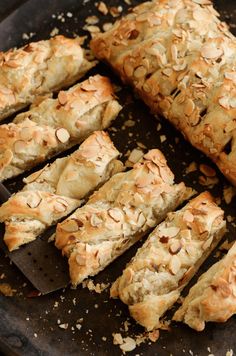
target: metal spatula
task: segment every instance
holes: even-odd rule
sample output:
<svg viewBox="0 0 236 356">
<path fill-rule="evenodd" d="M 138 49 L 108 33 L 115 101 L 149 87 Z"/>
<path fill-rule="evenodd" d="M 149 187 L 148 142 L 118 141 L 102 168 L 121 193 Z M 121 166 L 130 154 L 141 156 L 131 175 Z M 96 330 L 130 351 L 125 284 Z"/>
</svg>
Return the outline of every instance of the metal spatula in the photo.
<svg viewBox="0 0 236 356">
<path fill-rule="evenodd" d="M 61 256 L 61 252 L 55 248 L 55 247 L 52 243 L 48 243 L 48 238 L 53 234 L 53 229 L 49 229 L 46 233 L 39 237 L 34 241 L 28 244 L 13 252 L 9 252 L 3 241 L 3 233 L 0 238 L 0 247 L 11 260 L 21 271 L 26 277 L 41 294 L 46 294 L 68 286 L 70 280 L 68 270 L 68 262 Z M 0 200 L 2 203 L 8 200 L 11 195 L 2 183 L 0 183 Z M 2 232 L 4 229 L 2 225 Z"/>
</svg>

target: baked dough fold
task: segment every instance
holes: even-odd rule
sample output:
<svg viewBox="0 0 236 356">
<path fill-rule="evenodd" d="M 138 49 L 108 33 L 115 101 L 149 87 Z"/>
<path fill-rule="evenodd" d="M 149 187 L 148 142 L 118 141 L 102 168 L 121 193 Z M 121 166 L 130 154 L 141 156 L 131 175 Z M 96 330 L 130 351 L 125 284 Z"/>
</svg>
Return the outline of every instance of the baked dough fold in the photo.
<svg viewBox="0 0 236 356">
<path fill-rule="evenodd" d="M 71 39 L 60 35 L 48 40 L 30 43 L 23 47 L 18 49 L 12 49 L 6 52 L 0 52 L 0 120 L 6 117 L 33 102 L 37 96 L 45 95 L 53 91 L 57 91 L 73 84 L 78 80 L 91 68 L 95 65 L 95 62 L 90 62 L 86 59 L 85 54 L 80 45 L 83 40 L 79 38 Z"/>
<path fill-rule="evenodd" d="M 181 204 L 189 193 L 184 183 L 174 184 L 174 177 L 168 166 L 162 153 L 157 148 L 148 152 L 130 171 L 116 174 L 96 192 L 91 196 L 87 204 L 77 210 L 65 220 L 57 225 L 55 241 L 56 248 L 62 249 L 62 253 L 68 257 L 69 267 L 72 284 L 76 286 L 89 276 L 93 276 L 103 269 L 148 232 L 151 228 L 164 219 L 167 213 Z"/>
<path fill-rule="evenodd" d="M 181 307 L 177 311 L 174 315 L 173 319 L 177 321 L 182 321 L 197 331 L 202 331 L 205 327 L 205 322 L 226 322 L 230 317 L 236 313 L 236 243 L 235 243 L 221 261 L 216 263 L 198 279 L 197 283 L 191 288 Z"/>
<path fill-rule="evenodd" d="M 201 265 L 218 243 L 225 231 L 225 222 L 223 218 L 223 212 L 214 202 L 212 197 L 209 192 L 204 192 L 192 200 L 182 209 L 173 213 L 169 213 L 165 221 L 155 228 L 148 238 L 124 270 L 122 276 L 116 280 L 111 289 L 111 296 L 120 298 L 124 303 L 128 305 L 131 316 L 140 324 L 148 330 L 152 330 L 160 326 L 159 318 L 178 300 L 181 291 L 186 285 Z"/>
<path fill-rule="evenodd" d="M 236 186 L 236 59 L 236 39 L 229 31 L 226 24 L 217 19 L 219 15 L 208 0 L 154 0 L 135 7 L 131 13 L 116 22 L 110 30 L 103 34 L 98 34 L 91 42 L 91 47 L 97 58 L 110 64 L 126 84 L 131 84 L 154 113 L 162 114 L 166 118 L 195 146 L 212 159 L 227 178 Z"/>
<path fill-rule="evenodd" d="M 57 99 L 47 99 L 35 105 L 27 112 L 17 115 L 13 123 L 6 124 L 0 126 L 0 180 L 2 180 L 13 177 L 29 169 L 52 156 L 69 148 L 81 142 L 90 135 L 93 131 L 103 129 L 108 127 L 113 119 L 117 116 L 122 107 L 119 104 L 114 98 L 114 94 L 112 86 L 108 78 L 96 75 L 74 86 L 67 91 L 60 91 Z"/>
<path fill-rule="evenodd" d="M 54 224 L 60 219 L 68 215 L 83 202 L 80 200 L 86 197 L 114 174 L 123 170 L 123 164 L 117 159 L 119 152 L 114 146 L 107 133 L 101 131 L 97 131 L 87 138 L 76 151 L 69 156 L 58 159 L 51 164 L 36 172 L 24 179 L 25 185 L 22 191 L 15 194 L 5 203 L 0 208 L 0 221 L 5 223 L 5 229 L 4 240 L 10 251 L 17 249 L 21 245 L 32 241 L 48 227 Z"/>
</svg>

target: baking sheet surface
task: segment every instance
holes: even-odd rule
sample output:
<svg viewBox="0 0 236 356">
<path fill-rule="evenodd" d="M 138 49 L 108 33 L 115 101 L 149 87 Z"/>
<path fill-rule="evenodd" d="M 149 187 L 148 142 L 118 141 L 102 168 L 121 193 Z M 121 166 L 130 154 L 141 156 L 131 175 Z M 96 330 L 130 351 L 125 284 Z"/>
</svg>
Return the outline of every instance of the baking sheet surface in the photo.
<svg viewBox="0 0 236 356">
<path fill-rule="evenodd" d="M 100 294 L 79 286 L 76 291 L 69 288 L 45 296 L 35 297 L 35 291 L 23 276 L 0 251 L 0 283 L 9 283 L 16 291 L 14 297 L 0 297 L 0 350 L 10 355 L 103 355 L 120 355 L 121 351 L 118 346 L 113 345 L 112 333 L 121 333 L 123 337 L 128 336 L 136 338 L 144 333 L 142 328 L 129 318 L 128 309 L 119 301 L 109 299 L 109 288 Z M 163 151 L 174 173 L 178 182 L 182 180 L 200 192 L 206 188 L 198 183 L 199 171 L 185 175 L 185 169 L 192 162 L 214 166 L 210 161 L 187 143 L 173 127 L 161 119 L 161 130 L 157 131 L 158 122 L 149 112 L 148 108 L 134 96 L 129 88 L 124 88 L 117 94 L 124 108 L 112 128 L 108 130 L 117 148 L 125 154 L 128 150 L 137 147 L 138 142 L 149 148 L 157 147 Z M 105 16 L 98 12 L 94 1 L 84 0 L 50 0 L 46 1 L 28 0 L 0 23 L 0 49 L 5 50 L 13 46 L 19 46 L 31 40 L 46 39 L 55 28 L 62 34 L 72 36 L 76 34 L 89 35 L 82 29 L 88 15 L 96 15 L 100 19 L 98 26 L 105 22 L 115 21 L 111 16 Z M 130 355 L 176 355 L 226 355 L 227 350 L 236 350 L 235 330 L 236 326 L 236 317 L 232 317 L 226 324 L 208 324 L 204 332 L 198 333 L 182 324 L 172 323 L 170 331 L 161 331 L 159 340 L 155 343 L 146 342 L 137 347 Z M 93 279 L 94 283 L 110 283 L 117 278 L 140 244 L 138 243 Z M 235 33 L 236 15 L 235 1 L 216 0 L 215 5 L 223 17 L 231 26 L 231 30 Z M 217 197 L 222 197 L 223 187 L 229 184 L 217 170 L 219 181 L 210 191 Z M 108 76 L 118 85 L 122 85 L 106 66 L 99 64 L 90 74 L 97 72 Z M 221 202 L 227 216 L 236 217 L 236 199 L 229 205 Z M 22 186 L 22 176 L 5 184 L 14 193 Z M 106 0 L 108 6 L 122 6 L 124 13 L 129 8 L 125 1 Z M 200 274 L 216 261 L 214 252 L 200 270 Z M 229 233 L 225 237 L 232 240 L 236 236 L 234 223 L 228 224 Z M 127 119 L 132 119 L 136 124 L 130 128 L 127 124 Z M 131 0 L 132 6 L 142 2 Z M 167 316 L 167 321 L 173 313 L 172 309 Z M 124 331 L 128 321 L 130 330 Z"/>
</svg>

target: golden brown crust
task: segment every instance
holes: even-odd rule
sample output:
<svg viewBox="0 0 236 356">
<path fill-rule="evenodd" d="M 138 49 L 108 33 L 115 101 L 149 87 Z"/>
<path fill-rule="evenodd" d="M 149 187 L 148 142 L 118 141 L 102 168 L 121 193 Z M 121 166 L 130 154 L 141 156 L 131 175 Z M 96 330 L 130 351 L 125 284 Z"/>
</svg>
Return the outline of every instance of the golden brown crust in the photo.
<svg viewBox="0 0 236 356">
<path fill-rule="evenodd" d="M 235 60 L 236 44 L 234 36 L 228 31 L 227 26 L 218 19 L 218 14 L 213 8 L 209 0 L 167 0 L 157 1 L 144 3 L 134 8 L 132 12 L 115 24 L 110 30 L 103 34 L 98 34 L 91 42 L 91 47 L 97 57 L 109 63 L 121 77 L 123 81 L 132 85 L 147 104 L 153 112 L 162 114 L 181 131 L 186 138 L 195 146 L 211 158 L 230 181 L 236 186 L 236 125 L 235 121 L 236 109 L 236 64 Z"/>
<path fill-rule="evenodd" d="M 15 112 L 33 102 L 38 95 L 43 95 L 70 85 L 74 83 L 84 75 L 88 70 L 94 66 L 95 62 L 89 62 L 86 58 L 83 50 L 80 45 L 82 39 L 78 38 L 72 39 L 61 36 L 57 36 L 48 40 L 31 43 L 19 49 L 12 49 L 6 52 L 0 52 L 0 120 Z"/>
<path fill-rule="evenodd" d="M 223 219 L 223 212 L 214 202 L 212 197 L 209 192 L 204 192 L 192 200 L 182 209 L 174 213 L 169 213 L 165 221 L 158 226 L 155 229 L 124 270 L 122 276 L 118 278 L 111 288 L 111 296 L 120 298 L 124 303 L 128 305 L 131 316 L 140 324 L 148 330 L 152 330 L 160 326 L 159 319 L 178 299 L 181 291 L 186 285 L 222 237 L 225 231 L 225 222 Z"/>
<path fill-rule="evenodd" d="M 107 128 L 120 111 L 121 107 L 113 97 L 114 93 L 110 82 L 108 78 L 97 75 L 83 82 L 78 84 L 66 91 L 60 91 L 57 99 L 47 99 L 34 106 L 27 112 L 17 115 L 13 123 L 0 126 L 0 179 L 3 180 L 17 175 L 56 154 L 82 141 L 94 131 Z"/>
<path fill-rule="evenodd" d="M 226 322 L 230 317 L 236 313 L 236 242 L 234 244 L 223 259 L 216 263 L 206 272 L 202 275 L 194 286 L 190 290 L 181 307 L 177 311 L 174 316 L 173 319 L 177 321 L 182 321 L 197 331 L 202 331 L 205 327 L 205 323 L 210 321 L 213 322 Z"/>
<path fill-rule="evenodd" d="M 103 269 L 110 263 L 138 240 L 148 231 L 165 217 L 167 213 L 178 206 L 185 198 L 186 188 L 183 182 L 175 186 L 173 175 L 167 165 L 165 158 L 159 150 L 150 150 L 143 158 L 140 162 L 134 165 L 133 169 L 127 172 L 116 174 L 96 192 L 93 194 L 86 205 L 79 209 L 63 222 L 57 225 L 55 244 L 69 259 L 70 273 L 72 284 L 76 285 L 89 276 L 94 275 Z"/>
</svg>

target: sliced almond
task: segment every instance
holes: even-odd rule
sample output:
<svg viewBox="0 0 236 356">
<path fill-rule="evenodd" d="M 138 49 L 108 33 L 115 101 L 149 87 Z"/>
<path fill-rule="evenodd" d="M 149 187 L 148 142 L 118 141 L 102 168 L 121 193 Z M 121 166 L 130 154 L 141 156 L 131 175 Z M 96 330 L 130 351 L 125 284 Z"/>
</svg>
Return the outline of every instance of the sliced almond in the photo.
<svg viewBox="0 0 236 356">
<path fill-rule="evenodd" d="M 188 210 L 186 210 L 183 215 L 183 220 L 187 222 L 192 222 L 194 221 L 194 217 L 192 213 Z"/>
<path fill-rule="evenodd" d="M 170 260 L 169 265 L 169 269 L 172 274 L 175 275 L 177 274 L 181 267 L 181 263 L 179 258 L 175 255 L 173 255 Z"/>
<path fill-rule="evenodd" d="M 180 229 L 180 228 L 174 226 L 172 227 L 167 227 L 161 228 L 160 233 L 160 235 L 164 236 L 168 236 L 170 238 L 174 237 L 179 233 Z"/>
<path fill-rule="evenodd" d="M 226 298 L 230 296 L 232 292 L 231 289 L 231 288 L 229 284 L 225 279 L 221 278 L 219 278 L 219 282 L 217 286 L 217 291 L 221 294 L 223 298 Z"/>
<path fill-rule="evenodd" d="M 62 229 L 67 232 L 75 232 L 79 231 L 80 227 L 84 225 L 83 224 L 82 222 L 77 220 L 73 218 L 71 219 L 70 219 L 66 221 L 62 225 Z"/>
<path fill-rule="evenodd" d="M 32 128 L 27 127 L 23 127 L 20 132 L 20 136 L 22 140 L 27 141 L 31 139 L 32 139 Z"/>
<path fill-rule="evenodd" d="M 147 75 L 147 70 L 144 66 L 140 66 L 135 69 L 133 74 L 135 78 L 139 79 L 145 77 L 146 73 Z"/>
<path fill-rule="evenodd" d="M 61 105 L 65 105 L 67 103 L 68 99 L 66 92 L 62 91 L 60 91 L 58 95 L 58 100 Z"/>
<path fill-rule="evenodd" d="M 20 140 L 19 140 L 15 142 L 14 145 L 14 149 L 15 153 L 24 153 L 27 146 L 27 145 L 24 141 Z"/>
<path fill-rule="evenodd" d="M 42 200 L 42 198 L 36 193 L 31 192 L 33 193 L 28 197 L 27 201 L 27 205 L 31 208 L 33 209 L 38 207 Z"/>
<path fill-rule="evenodd" d="M 229 97 L 223 96 L 225 97 L 220 97 L 218 101 L 221 106 L 228 110 L 229 108 L 230 110 L 230 101 Z"/>
<path fill-rule="evenodd" d="M 69 140 L 70 136 L 69 132 L 64 128 L 59 128 L 58 130 L 57 128 L 55 135 L 56 133 L 56 136 L 61 143 L 65 143 Z"/>
<path fill-rule="evenodd" d="M 121 222 L 119 221 L 123 220 L 123 216 L 122 212 L 118 209 L 116 208 L 112 208 L 114 209 L 109 209 L 108 211 L 108 215 L 116 222 Z"/>
<path fill-rule="evenodd" d="M 221 48 L 217 48 L 212 45 L 208 44 L 205 45 L 204 44 L 201 50 L 201 54 L 204 58 L 211 59 L 216 59 L 223 55 L 224 52 L 223 51 Z"/>
<path fill-rule="evenodd" d="M 169 247 L 169 252 L 173 255 L 178 254 L 178 253 L 181 249 L 182 247 L 180 241 L 176 240 L 177 241 L 172 242 L 170 246 Z"/>
<path fill-rule="evenodd" d="M 79 266 L 83 266 L 86 265 L 86 256 L 79 254 L 77 254 L 75 258 L 76 262 Z"/>
<path fill-rule="evenodd" d="M 67 202 L 66 202 L 62 200 L 58 199 L 54 204 L 54 210 L 59 213 L 65 212 L 66 211 L 68 206 Z"/>
<path fill-rule="evenodd" d="M 92 214 L 91 219 L 90 217 L 90 222 L 93 227 L 96 227 L 100 225 L 103 221 L 97 214 Z"/>
<path fill-rule="evenodd" d="M 194 102 L 190 99 L 189 98 L 185 101 L 184 110 L 185 115 L 190 116 L 193 112 L 195 108 L 195 106 Z"/>
</svg>

